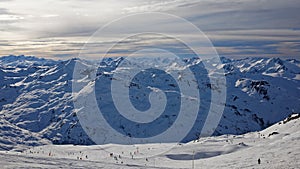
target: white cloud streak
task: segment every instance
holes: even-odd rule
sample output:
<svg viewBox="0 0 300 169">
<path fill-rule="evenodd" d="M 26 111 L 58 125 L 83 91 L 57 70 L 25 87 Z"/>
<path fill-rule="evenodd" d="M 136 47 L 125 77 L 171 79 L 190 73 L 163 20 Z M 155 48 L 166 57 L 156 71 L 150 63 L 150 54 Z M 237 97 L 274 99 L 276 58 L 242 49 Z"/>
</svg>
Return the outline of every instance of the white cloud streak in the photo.
<svg viewBox="0 0 300 169">
<path fill-rule="evenodd" d="M 46 0 L 40 1 L 28 0 L 26 1 L 18 0 L 12 1 L 0 1 L 0 39 L 6 42 L 0 48 L 0 55 L 17 54 L 26 54 L 52 57 L 66 53 L 71 57 L 75 57 L 79 53 L 80 47 L 97 29 L 112 20 L 125 15 L 139 12 L 160 11 L 180 16 L 190 21 L 204 31 L 213 42 L 224 41 L 243 41 L 251 43 L 254 41 L 272 41 L 277 53 L 269 52 L 275 56 L 286 55 L 292 55 L 298 57 L 300 54 L 295 48 L 299 47 L 299 42 L 300 18 L 299 14 L 300 8 L 300 1 L 296 0 L 221 0 L 217 1 L 203 0 L 170 0 L 160 1 L 156 0 L 148 1 L 128 0 L 122 1 L 110 0 L 106 1 L 92 0 L 85 1 L 73 0 Z M 247 52 L 254 55 L 257 49 L 257 56 L 266 47 L 270 47 L 270 43 L 266 46 L 252 48 L 247 50 L 238 48 L 232 46 L 220 45 L 216 47 L 221 54 L 232 55 L 247 55 Z M 166 28 L 171 27 L 176 27 L 176 22 L 163 23 L 157 20 L 157 24 Z M 114 31 L 109 35 L 101 40 L 111 42 L 115 41 L 113 38 Z M 134 29 L 134 25 L 123 23 L 124 28 Z M 186 33 L 182 27 L 180 33 Z M 136 18 L 141 20 L 152 18 Z M 35 43 L 43 40 L 43 44 Z M 75 48 L 73 42 L 77 42 Z"/>
</svg>

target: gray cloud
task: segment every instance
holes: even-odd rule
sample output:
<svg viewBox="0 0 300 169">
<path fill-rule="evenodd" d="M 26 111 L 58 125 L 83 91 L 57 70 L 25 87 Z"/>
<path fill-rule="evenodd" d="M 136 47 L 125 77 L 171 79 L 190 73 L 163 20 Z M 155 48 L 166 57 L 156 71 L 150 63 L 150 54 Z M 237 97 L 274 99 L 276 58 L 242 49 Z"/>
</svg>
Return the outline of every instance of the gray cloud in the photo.
<svg viewBox="0 0 300 169">
<path fill-rule="evenodd" d="M 25 2 L 20 0 L 6 1 L 1 0 L 0 17 L 0 38 L 6 41 L 0 43 L 0 55 L 17 54 L 37 54 L 42 56 L 55 57 L 75 57 L 79 52 L 81 47 L 96 30 L 112 20 L 128 14 L 133 14 L 139 12 L 156 11 L 165 12 L 183 17 L 191 22 L 201 29 L 213 42 L 221 55 L 259 55 L 263 54 L 280 56 L 281 55 L 287 55 L 300 56 L 299 49 L 299 40 L 300 18 L 299 14 L 300 8 L 300 1 L 296 0 L 246 0 L 242 1 L 238 0 L 224 0 L 214 1 L 204 0 L 200 1 L 194 0 L 189 1 L 185 0 L 145 1 L 132 0 L 124 1 L 103 1 L 91 0 L 87 1 L 73 0 L 51 0 L 37 1 L 29 0 Z M 95 46 L 105 43 L 115 43 L 114 34 L 123 32 L 121 30 L 112 30 L 102 38 L 100 43 L 95 42 Z M 157 20 L 156 23 L 166 29 L 177 27 L 179 32 L 186 33 L 185 28 L 178 27 L 177 22 L 169 21 L 163 21 Z M 135 29 L 134 23 L 123 23 L 124 29 Z M 131 44 L 136 45 L 143 45 L 142 41 L 130 41 L 126 42 L 129 49 Z M 137 18 L 137 22 L 146 18 Z M 261 46 L 253 44 L 255 43 L 261 44 Z M 232 45 L 225 45 L 231 42 Z"/>
</svg>

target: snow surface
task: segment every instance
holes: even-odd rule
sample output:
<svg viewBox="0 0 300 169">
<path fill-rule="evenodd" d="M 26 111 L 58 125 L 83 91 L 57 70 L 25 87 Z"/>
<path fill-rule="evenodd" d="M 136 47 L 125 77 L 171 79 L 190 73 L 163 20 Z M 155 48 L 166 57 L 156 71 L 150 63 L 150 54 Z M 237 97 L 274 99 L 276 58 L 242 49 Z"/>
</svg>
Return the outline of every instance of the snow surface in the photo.
<svg viewBox="0 0 300 169">
<path fill-rule="evenodd" d="M 77 115 L 78 109 L 74 108 L 73 101 L 76 94 L 72 93 L 72 77 L 74 65 L 79 62 L 90 67 L 93 62 L 77 59 L 72 59 L 64 61 L 55 61 L 23 56 L 0 57 L 0 160 L 1 168 L 55 168 L 59 167 L 68 168 L 192 168 L 193 157 L 195 168 L 297 168 L 299 164 L 299 120 L 291 116 L 290 120 L 281 121 L 291 114 L 300 112 L 300 62 L 296 60 L 284 60 L 277 58 L 250 58 L 235 60 L 222 58 L 222 64 L 215 65 L 216 69 L 225 69 L 227 96 L 223 115 L 213 137 L 203 137 L 194 142 L 199 136 L 204 121 L 203 119 L 209 108 L 211 90 L 219 90 L 206 78 L 211 72 L 206 72 L 200 60 L 196 58 L 183 60 L 189 65 L 184 67 L 174 64 L 169 67 L 168 71 L 182 71 L 189 68 L 195 73 L 201 96 L 201 105 L 198 117 L 191 131 L 181 143 L 158 143 L 138 145 L 117 145 L 118 140 L 110 144 L 96 145 L 85 132 L 79 122 Z M 122 58 L 108 59 L 100 64 L 99 69 L 96 76 L 91 75 L 90 70 L 81 73 L 86 75 L 78 81 L 83 83 L 92 78 L 105 81 L 114 80 L 112 76 L 115 71 L 128 71 L 124 69 L 116 69 L 122 60 Z M 158 90 L 166 82 L 158 82 L 156 87 L 146 85 L 146 83 L 161 75 L 157 72 L 147 79 L 137 79 L 144 83 L 145 87 L 139 88 L 133 84 L 132 101 L 133 105 L 140 105 L 139 109 L 146 109 L 145 99 L 137 96 Z M 135 132 L 134 130 L 126 130 L 129 134 Z M 259 157 L 261 161 L 261 165 L 256 164 Z M 178 74 L 177 79 L 182 79 L 182 75 Z M 110 153 L 115 153 L 111 158 Z M 130 153 L 134 155 L 133 160 Z"/>
<path fill-rule="evenodd" d="M 112 144 L 88 146 L 60 145 L 49 145 L 34 147 L 20 151 L 0 151 L 0 162 L 3 168 L 100 168 L 113 169 L 120 168 L 124 169 L 143 168 L 193 168 L 222 168 L 297 168 L 300 164 L 300 145 L 299 141 L 300 137 L 300 114 L 295 114 L 293 119 L 282 121 L 262 131 L 248 133 L 243 135 L 226 135 L 201 138 L 188 143 L 180 144 L 174 147 L 169 151 L 156 156 L 150 156 L 156 151 L 160 151 L 171 145 L 166 143 L 156 144 L 128 145 L 118 145 Z M 258 165 L 258 159 L 262 161 Z"/>
<path fill-rule="evenodd" d="M 13 126 L 20 128 L 27 131 L 40 138 L 45 138 L 56 144 L 79 144 L 90 145 L 94 143 L 87 135 L 80 125 L 77 115 L 78 109 L 75 109 L 73 104 L 72 83 L 72 76 L 75 63 L 80 63 L 88 66 L 93 63 L 78 59 L 73 59 L 65 61 L 54 61 L 22 56 L 8 56 L 0 58 L 0 117 Z M 226 77 L 227 99 L 226 97 L 225 109 L 221 120 L 213 135 L 230 134 L 240 134 L 263 129 L 285 118 L 290 114 L 300 112 L 299 96 L 300 94 L 300 80 L 297 79 L 300 74 L 300 63 L 296 60 L 284 60 L 277 58 L 251 58 L 236 60 L 222 58 L 223 64 L 216 65 L 216 69 L 224 69 Z M 210 83 L 204 68 L 199 59 L 195 58 L 183 60 L 188 64 L 184 68 L 180 66 L 170 65 L 174 71 L 190 68 L 194 72 L 197 79 L 201 98 L 199 115 L 191 131 L 183 141 L 186 142 L 198 138 L 211 102 L 210 98 L 211 94 L 211 90 L 218 90 L 218 88 Z M 122 61 L 122 57 L 115 59 L 107 59 L 106 62 L 101 63 L 96 77 L 92 77 L 90 71 L 82 72 L 86 74 L 83 78 L 78 80 L 82 82 L 89 80 L 89 78 L 102 79 L 101 83 L 108 82 L 115 79 L 111 76 L 118 66 Z M 144 87 L 133 85 L 131 99 L 132 103 L 142 110 L 146 110 L 149 104 L 142 95 L 149 93 L 154 87 L 146 85 L 161 74 L 157 73 L 152 76 L 143 79 L 139 79 Z M 167 84 L 163 81 L 157 81 L 156 89 Z M 178 79 L 182 78 L 182 74 L 178 74 Z M 128 130 L 128 135 L 135 131 Z M 189 100 L 194 98 L 187 97 Z M 106 108 L 110 110 L 111 106 Z M 98 99 L 101 99 L 101 94 Z"/>
</svg>

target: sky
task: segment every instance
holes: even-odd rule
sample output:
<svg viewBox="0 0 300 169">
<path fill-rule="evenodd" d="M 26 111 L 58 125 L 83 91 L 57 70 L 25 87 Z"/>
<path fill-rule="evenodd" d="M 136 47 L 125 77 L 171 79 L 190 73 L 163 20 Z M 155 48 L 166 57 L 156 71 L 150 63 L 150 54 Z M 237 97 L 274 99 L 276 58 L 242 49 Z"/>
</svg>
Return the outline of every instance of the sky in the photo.
<svg viewBox="0 0 300 169">
<path fill-rule="evenodd" d="M 91 36 L 98 30 L 105 25 L 128 15 L 132 15 L 147 12 L 160 12 L 174 15 L 185 19 L 196 26 L 210 39 L 220 56 L 235 57 L 277 57 L 300 58 L 300 0 L 294 0 L 188 0 L 153 0 L 149 1 L 131 0 L 124 0 L 120 1 L 112 0 L 43 0 L 39 1 L 33 0 L 0 0 L 0 56 L 9 55 L 28 55 L 56 59 L 64 59 L 77 57 L 86 43 L 90 43 Z M 175 21 L 170 20 L 166 23 L 152 18 L 137 17 L 134 23 L 121 22 L 120 28 L 131 29 L 140 21 L 144 22 L 148 20 L 153 25 L 158 25 L 166 30 L 173 28 L 178 28 L 177 33 L 190 35 L 189 31 L 183 28 Z M 120 30 L 114 29 L 102 37 L 98 37 L 97 42 L 93 42 L 96 47 L 104 51 L 105 44 L 112 44 L 120 41 L 113 35 L 120 34 Z M 131 39 L 122 45 L 122 50 L 116 51 L 114 56 L 122 56 L 125 52 L 130 50 L 138 44 L 152 43 L 151 37 L 144 38 Z M 164 46 L 177 46 L 173 42 L 169 42 Z M 98 52 L 94 52 L 96 57 Z"/>
</svg>

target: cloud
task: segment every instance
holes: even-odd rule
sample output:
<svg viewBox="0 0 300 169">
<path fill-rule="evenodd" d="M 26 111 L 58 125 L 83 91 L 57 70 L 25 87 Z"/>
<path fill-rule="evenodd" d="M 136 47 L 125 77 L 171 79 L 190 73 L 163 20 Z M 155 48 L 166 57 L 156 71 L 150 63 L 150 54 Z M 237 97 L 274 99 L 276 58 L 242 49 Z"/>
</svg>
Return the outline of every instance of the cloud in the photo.
<svg viewBox="0 0 300 169">
<path fill-rule="evenodd" d="M 212 41 L 221 55 L 228 55 L 244 56 L 248 55 L 259 56 L 264 54 L 277 56 L 288 55 L 296 57 L 300 56 L 298 48 L 299 46 L 300 15 L 299 17 L 300 5 L 300 1 L 296 0 L 221 0 L 217 1 L 203 0 L 173 0 L 157 1 L 159 0 L 145 1 L 131 0 L 119 1 L 113 0 L 109 1 L 87 0 L 89 1 L 71 0 L 50 0 L 36 1 L 32 0 L 22 1 L 21 0 L 7 1 L 1 1 L 0 12 L 0 39 L 6 40 L 0 47 L 0 55 L 17 54 L 37 54 L 42 56 L 55 57 L 76 57 L 84 44 L 94 32 L 107 23 L 115 19 L 129 14 L 133 14 L 139 12 L 157 11 L 170 13 L 184 18 L 191 22 L 201 29 Z M 136 18 L 136 22 L 146 19 L 167 30 L 171 28 L 178 28 L 177 32 L 190 36 L 186 29 L 179 26 L 175 21 L 151 20 L 151 18 Z M 114 38 L 114 34 L 122 33 L 122 30 L 112 30 L 93 45 L 95 46 L 103 44 L 114 43 L 118 41 Z M 135 45 L 143 45 L 145 39 L 136 41 L 130 41 L 126 42 L 127 48 L 117 51 L 120 55 Z M 126 29 L 135 30 L 135 23 L 122 23 L 122 28 Z M 148 36 L 147 44 L 152 40 Z M 174 44 L 169 42 L 166 46 Z"/>
<path fill-rule="evenodd" d="M 8 9 L 4 8 L 0 8 L 0 25 L 3 24 L 13 23 L 19 20 L 25 19 L 23 17 L 14 13 L 10 12 L 9 11 Z"/>
<path fill-rule="evenodd" d="M 23 17 L 16 15 L 1 14 L 0 17 L 0 23 L 14 21 L 16 21 L 24 19 Z"/>
</svg>

